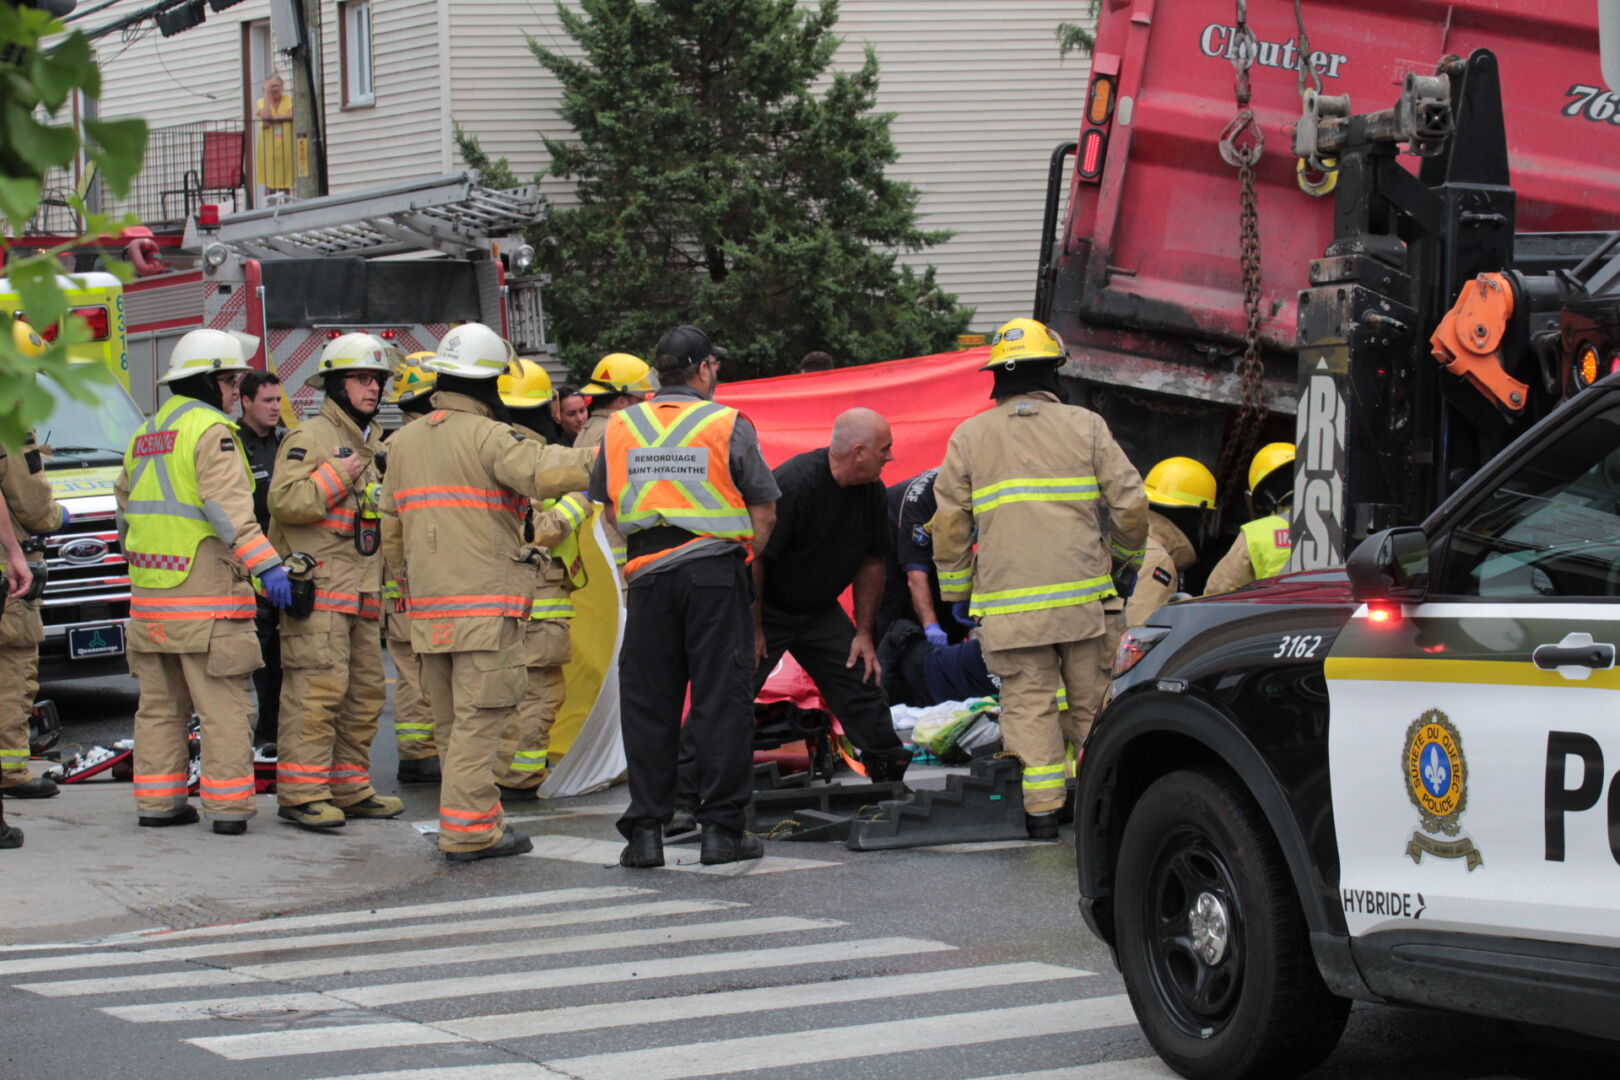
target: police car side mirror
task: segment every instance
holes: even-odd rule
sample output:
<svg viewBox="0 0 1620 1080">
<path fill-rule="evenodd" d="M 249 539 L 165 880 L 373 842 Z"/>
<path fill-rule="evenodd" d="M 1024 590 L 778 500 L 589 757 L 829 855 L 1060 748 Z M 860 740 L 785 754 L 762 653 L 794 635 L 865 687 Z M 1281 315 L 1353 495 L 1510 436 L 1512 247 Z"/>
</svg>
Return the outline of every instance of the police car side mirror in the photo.
<svg viewBox="0 0 1620 1080">
<path fill-rule="evenodd" d="M 1400 601 L 1416 602 L 1422 600 L 1426 592 L 1429 574 L 1428 540 L 1421 528 L 1408 526 L 1388 529 L 1370 535 L 1354 550 L 1346 565 L 1354 599 L 1359 602 Z"/>
</svg>

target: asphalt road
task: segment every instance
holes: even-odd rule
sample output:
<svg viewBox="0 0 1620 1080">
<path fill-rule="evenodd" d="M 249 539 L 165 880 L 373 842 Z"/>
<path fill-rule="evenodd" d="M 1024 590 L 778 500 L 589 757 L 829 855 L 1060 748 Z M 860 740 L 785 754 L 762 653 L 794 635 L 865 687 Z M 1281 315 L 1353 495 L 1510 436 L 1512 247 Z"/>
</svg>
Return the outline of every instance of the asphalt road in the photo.
<svg viewBox="0 0 1620 1080">
<path fill-rule="evenodd" d="M 765 862 L 736 869 L 698 867 L 695 847 L 671 846 L 668 869 L 636 872 L 611 865 L 619 844 L 611 819 L 624 794 L 619 788 L 515 819 L 537 839 L 535 854 L 435 872 L 377 904 L 333 905 L 285 918 L 86 946 L 0 950 L 0 1080 L 72 1080 L 103 1075 L 292 1080 L 532 1080 L 561 1076 L 592 1080 L 739 1075 L 755 1080 L 799 1078 L 1117 1080 L 1167 1076 L 1135 1026 L 1108 954 L 1077 918 L 1071 838 L 1061 843 L 859 854 L 831 844 L 770 843 Z M 1543 1033 L 1417 1010 L 1358 1005 L 1336 1054 L 1310 1076 L 1343 1080 L 1414 1076 L 1437 1080 L 1614 1075 L 1620 1056 Z M 103 741 L 127 733 L 133 698 L 109 686 L 56 693 L 74 741 Z M 433 793 L 408 787 L 409 816 L 432 829 Z M 384 738 L 375 752 L 378 788 L 392 787 L 392 749 Z M 262 818 L 254 829 L 291 828 Z"/>
</svg>

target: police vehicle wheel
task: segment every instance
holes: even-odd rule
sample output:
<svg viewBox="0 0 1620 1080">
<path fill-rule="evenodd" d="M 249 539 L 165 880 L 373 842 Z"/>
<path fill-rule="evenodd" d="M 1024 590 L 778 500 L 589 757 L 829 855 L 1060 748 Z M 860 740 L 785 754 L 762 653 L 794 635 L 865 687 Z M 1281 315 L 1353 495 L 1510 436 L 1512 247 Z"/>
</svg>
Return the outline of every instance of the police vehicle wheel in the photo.
<svg viewBox="0 0 1620 1080">
<path fill-rule="evenodd" d="M 1145 1034 L 1162 1058 L 1184 1076 L 1206 1080 L 1288 1076 L 1310 1069 L 1330 1053 L 1342 1032 L 1351 1003 L 1330 994 L 1315 967 L 1304 917 L 1282 854 L 1258 807 L 1236 778 L 1216 769 L 1188 769 L 1159 778 L 1141 797 L 1127 822 L 1117 864 L 1116 935 L 1119 961 L 1136 1014 Z"/>
</svg>

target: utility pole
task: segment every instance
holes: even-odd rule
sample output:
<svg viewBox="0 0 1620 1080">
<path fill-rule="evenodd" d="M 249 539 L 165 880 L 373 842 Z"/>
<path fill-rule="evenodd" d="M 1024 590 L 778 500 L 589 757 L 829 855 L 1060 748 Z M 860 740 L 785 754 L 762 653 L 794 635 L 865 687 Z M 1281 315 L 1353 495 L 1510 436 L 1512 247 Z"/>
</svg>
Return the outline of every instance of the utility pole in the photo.
<svg viewBox="0 0 1620 1080">
<path fill-rule="evenodd" d="M 300 200 L 327 194 L 327 177 L 322 100 L 322 83 L 319 0 L 294 0 L 301 40 L 293 50 L 295 87 L 293 105 L 294 151 L 294 196 Z"/>
</svg>

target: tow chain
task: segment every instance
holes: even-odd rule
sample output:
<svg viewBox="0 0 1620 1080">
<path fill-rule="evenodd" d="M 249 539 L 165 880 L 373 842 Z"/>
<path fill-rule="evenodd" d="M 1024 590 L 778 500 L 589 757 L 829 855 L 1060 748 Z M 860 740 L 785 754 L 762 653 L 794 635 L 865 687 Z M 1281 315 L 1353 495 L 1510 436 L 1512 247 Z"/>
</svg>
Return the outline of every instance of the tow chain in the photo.
<svg viewBox="0 0 1620 1080">
<path fill-rule="evenodd" d="M 1245 490 L 1243 464 L 1254 452 L 1268 412 L 1263 392 L 1263 367 L 1260 348 L 1261 256 L 1254 171 L 1263 154 L 1263 135 L 1252 108 L 1249 72 L 1257 52 L 1258 42 L 1246 19 L 1246 0 L 1236 0 L 1236 46 L 1233 50 L 1236 114 L 1220 135 L 1219 146 L 1222 159 L 1239 170 L 1241 257 L 1246 324 L 1244 353 L 1241 364 L 1241 396 L 1238 416 L 1230 437 L 1225 441 L 1216 472 L 1227 498 Z"/>
</svg>

